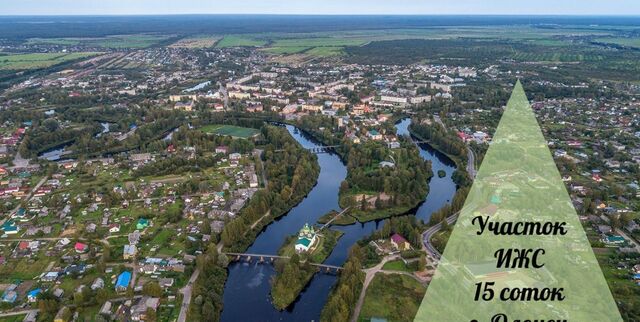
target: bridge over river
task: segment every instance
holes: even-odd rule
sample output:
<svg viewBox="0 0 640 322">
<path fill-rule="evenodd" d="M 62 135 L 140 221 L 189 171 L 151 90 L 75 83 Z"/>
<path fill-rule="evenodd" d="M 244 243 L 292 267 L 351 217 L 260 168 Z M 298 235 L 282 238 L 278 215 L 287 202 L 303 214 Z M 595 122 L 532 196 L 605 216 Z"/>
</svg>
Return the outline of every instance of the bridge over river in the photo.
<svg viewBox="0 0 640 322">
<path fill-rule="evenodd" d="M 265 254 L 240 253 L 230 253 L 223 253 L 228 256 L 235 261 L 245 260 L 248 262 L 255 258 L 261 263 L 268 261 L 272 262 L 276 259 L 290 259 L 290 256 L 285 256 Z M 317 267 L 323 269 L 328 272 L 335 271 L 339 271 L 343 269 L 343 267 L 339 266 L 317 263 L 310 262 L 309 264 Z"/>
</svg>

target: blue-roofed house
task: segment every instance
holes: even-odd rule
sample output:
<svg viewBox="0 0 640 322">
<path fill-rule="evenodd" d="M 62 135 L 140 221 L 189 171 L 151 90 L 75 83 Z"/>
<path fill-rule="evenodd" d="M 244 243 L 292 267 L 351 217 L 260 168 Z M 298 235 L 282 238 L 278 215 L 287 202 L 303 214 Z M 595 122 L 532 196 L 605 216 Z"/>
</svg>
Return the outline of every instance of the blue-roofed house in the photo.
<svg viewBox="0 0 640 322">
<path fill-rule="evenodd" d="M 141 230 L 149 226 L 149 222 L 148 219 L 142 218 L 140 218 L 137 223 L 136 225 L 136 229 Z"/>
<path fill-rule="evenodd" d="M 126 291 L 130 283 L 131 277 L 131 272 L 127 271 L 124 271 L 118 276 L 117 281 L 115 286 L 115 290 L 119 292 L 123 292 Z"/>
<path fill-rule="evenodd" d="M 42 289 L 38 288 L 33 290 L 32 290 L 27 294 L 27 298 L 29 302 L 33 303 L 37 301 L 37 297 L 42 291 Z"/>
<path fill-rule="evenodd" d="M 18 233 L 19 228 L 18 227 L 12 220 L 8 220 L 0 227 L 4 232 L 6 234 L 14 234 Z"/>
</svg>

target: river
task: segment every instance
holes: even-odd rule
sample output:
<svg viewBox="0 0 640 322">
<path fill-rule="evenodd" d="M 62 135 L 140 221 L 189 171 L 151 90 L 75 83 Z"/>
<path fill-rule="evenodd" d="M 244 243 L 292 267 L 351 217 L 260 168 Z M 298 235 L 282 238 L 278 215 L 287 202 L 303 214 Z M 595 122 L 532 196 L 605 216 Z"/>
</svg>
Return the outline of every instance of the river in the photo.
<svg viewBox="0 0 640 322">
<path fill-rule="evenodd" d="M 276 311 L 270 301 L 270 280 L 275 273 L 274 266 L 267 264 L 239 262 L 230 264 L 228 280 L 225 286 L 223 298 L 224 304 L 221 321 L 319 321 L 320 313 L 326 301 L 331 288 L 336 283 L 336 276 L 322 273 L 317 273 L 295 302 L 285 311 Z M 252 246 L 248 249 L 246 253 L 275 254 L 288 236 L 296 234 L 305 223 L 315 224 L 319 218 L 330 210 L 340 210 L 338 203 L 338 196 L 340 184 L 346 177 L 348 171 L 338 155 L 331 153 L 318 154 L 318 161 L 321 168 L 317 184 L 305 199 L 285 215 L 265 228 L 258 236 Z M 451 178 L 455 165 L 444 155 L 426 145 L 420 145 L 420 152 L 423 157 L 432 162 L 434 177 L 429 181 L 430 191 L 424 202 L 418 206 L 416 214 L 419 219 L 428 220 L 431 213 L 446 204 L 454 195 L 456 187 Z M 364 237 L 369 235 L 378 228 L 380 222 L 357 223 L 349 226 L 331 227 L 345 232 L 330 255 L 324 263 L 340 266 L 345 262 L 350 247 Z M 322 144 L 292 126 L 286 125 L 287 130 L 304 148 L 322 147 Z M 404 119 L 395 126 L 399 134 L 407 136 L 410 119 Z M 441 179 L 437 176 L 437 170 L 444 170 L 447 175 Z"/>
</svg>

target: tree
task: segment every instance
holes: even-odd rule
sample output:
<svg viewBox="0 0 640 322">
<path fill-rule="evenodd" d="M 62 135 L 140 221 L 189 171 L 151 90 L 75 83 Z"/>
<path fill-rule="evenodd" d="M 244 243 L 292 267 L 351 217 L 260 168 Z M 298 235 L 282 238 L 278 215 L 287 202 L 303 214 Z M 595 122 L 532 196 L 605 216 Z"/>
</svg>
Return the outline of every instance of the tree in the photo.
<svg viewBox="0 0 640 322">
<path fill-rule="evenodd" d="M 102 288 L 104 289 L 98 289 L 95 297 L 98 303 L 98 304 L 102 304 L 106 302 L 109 298 L 109 293 L 106 289 Z"/>
<path fill-rule="evenodd" d="M 216 319 L 216 311 L 211 301 L 206 301 L 203 306 L 202 309 L 202 320 L 205 321 L 215 321 Z"/>
<path fill-rule="evenodd" d="M 161 297 L 162 295 L 162 289 L 158 282 L 154 281 L 151 281 L 146 283 L 143 287 L 143 294 L 154 297 Z"/>
<path fill-rule="evenodd" d="M 228 256 L 224 254 L 220 254 L 219 256 L 218 254 L 217 264 L 222 267 L 225 268 L 228 266 L 229 262 L 229 260 Z"/>
<path fill-rule="evenodd" d="M 422 254 L 420 257 L 418 265 L 418 270 L 420 271 L 424 271 L 426 269 L 426 265 L 427 263 L 425 254 Z"/>
<path fill-rule="evenodd" d="M 145 321 L 151 322 L 155 322 L 157 319 L 156 311 L 152 308 L 148 307 L 145 313 Z"/>
</svg>

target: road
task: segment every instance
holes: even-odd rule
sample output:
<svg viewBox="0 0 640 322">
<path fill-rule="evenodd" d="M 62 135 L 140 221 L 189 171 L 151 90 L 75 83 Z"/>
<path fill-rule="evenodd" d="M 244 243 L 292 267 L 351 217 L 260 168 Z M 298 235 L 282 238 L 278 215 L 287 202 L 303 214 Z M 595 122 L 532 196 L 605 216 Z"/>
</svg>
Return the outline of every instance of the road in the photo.
<svg viewBox="0 0 640 322">
<path fill-rule="evenodd" d="M 177 322 L 186 322 L 187 315 L 191 300 L 192 294 L 192 285 L 197 279 L 199 275 L 199 269 L 196 269 L 193 273 L 189 280 L 187 285 L 179 291 L 183 294 L 183 303 L 182 303 L 179 315 Z"/>
<path fill-rule="evenodd" d="M 442 226 L 442 223 L 439 223 L 427 229 L 422 235 L 423 243 L 424 248 L 428 255 L 437 260 L 441 258 L 440 252 L 431 244 L 431 240 L 432 236 L 440 230 Z M 458 216 L 458 212 L 446 218 L 448 224 L 451 224 L 456 221 Z"/>
<path fill-rule="evenodd" d="M 381 271 L 383 266 L 389 261 L 399 258 L 399 255 L 390 255 L 392 256 L 387 256 L 382 259 L 380 263 L 373 267 L 368 269 L 363 270 L 366 274 L 362 289 L 355 307 L 351 318 L 351 322 L 356 322 L 357 320 L 363 305 L 367 289 L 369 285 L 377 273 Z"/>
<path fill-rule="evenodd" d="M 467 167 L 467 171 L 472 180 L 476 177 L 477 172 L 475 168 L 475 156 L 473 151 L 468 145 L 467 147 L 467 152 L 468 158 Z"/>
<path fill-rule="evenodd" d="M 10 312 L 4 313 L 0 313 L 0 318 L 8 317 L 17 315 L 21 315 L 25 314 L 25 315 L 31 312 L 37 312 L 40 310 L 36 309 L 32 309 L 34 310 L 25 310 Z"/>
</svg>

